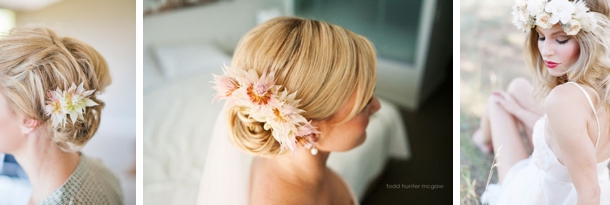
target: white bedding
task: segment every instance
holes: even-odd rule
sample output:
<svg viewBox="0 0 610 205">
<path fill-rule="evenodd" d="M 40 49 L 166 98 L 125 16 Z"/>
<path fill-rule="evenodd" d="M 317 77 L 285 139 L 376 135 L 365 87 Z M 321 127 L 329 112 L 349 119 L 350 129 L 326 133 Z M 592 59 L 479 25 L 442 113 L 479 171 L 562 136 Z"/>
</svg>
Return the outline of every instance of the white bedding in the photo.
<svg viewBox="0 0 610 205">
<path fill-rule="evenodd" d="M 144 204 L 195 204 L 197 198 L 199 185 L 208 148 L 209 139 L 216 117 L 222 108 L 223 102 L 210 103 L 214 92 L 211 85 L 212 73 L 221 74 L 220 65 L 219 68 L 207 70 L 200 74 L 165 85 L 154 90 L 145 92 L 144 99 L 144 158 Z M 361 199 L 368 185 L 375 177 L 379 175 L 388 157 L 408 158 L 410 154 L 408 147 L 404 125 L 396 107 L 380 98 L 382 109 L 373 116 L 367 128 L 367 141 L 361 146 L 348 152 L 331 154 L 328 163 L 330 167 L 344 177 L 357 196 Z"/>
</svg>

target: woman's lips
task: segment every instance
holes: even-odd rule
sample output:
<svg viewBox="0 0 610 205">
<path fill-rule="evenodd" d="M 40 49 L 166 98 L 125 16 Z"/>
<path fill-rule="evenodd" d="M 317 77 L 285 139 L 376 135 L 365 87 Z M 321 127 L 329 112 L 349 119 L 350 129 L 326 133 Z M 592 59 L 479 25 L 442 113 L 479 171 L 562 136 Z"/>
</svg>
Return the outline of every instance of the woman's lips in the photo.
<svg viewBox="0 0 610 205">
<path fill-rule="evenodd" d="M 552 69 L 558 66 L 560 64 L 552 61 L 547 61 L 545 60 L 546 65 L 547 67 Z"/>
</svg>

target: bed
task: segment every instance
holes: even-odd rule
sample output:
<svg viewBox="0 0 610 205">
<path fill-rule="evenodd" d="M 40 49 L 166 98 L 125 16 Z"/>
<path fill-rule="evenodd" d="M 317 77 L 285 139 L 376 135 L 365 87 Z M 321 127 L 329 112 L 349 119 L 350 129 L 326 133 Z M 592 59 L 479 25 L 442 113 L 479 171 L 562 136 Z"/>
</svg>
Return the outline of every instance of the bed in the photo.
<svg viewBox="0 0 610 205">
<path fill-rule="evenodd" d="M 212 74 L 222 74 L 221 65 L 230 63 L 230 56 L 216 46 L 204 43 L 188 42 L 178 44 L 150 46 L 144 53 L 144 88 L 143 127 L 144 203 L 149 204 L 195 204 L 204 167 L 214 121 L 222 108 L 223 102 L 211 103 L 214 91 L 211 87 Z M 367 131 L 367 139 L 364 144 L 348 152 L 331 154 L 327 164 L 345 179 L 354 191 L 358 198 L 362 198 L 369 184 L 381 173 L 388 158 L 396 158 L 407 159 L 410 155 L 404 124 L 396 106 L 380 98 L 381 110 L 372 116 Z"/>
</svg>

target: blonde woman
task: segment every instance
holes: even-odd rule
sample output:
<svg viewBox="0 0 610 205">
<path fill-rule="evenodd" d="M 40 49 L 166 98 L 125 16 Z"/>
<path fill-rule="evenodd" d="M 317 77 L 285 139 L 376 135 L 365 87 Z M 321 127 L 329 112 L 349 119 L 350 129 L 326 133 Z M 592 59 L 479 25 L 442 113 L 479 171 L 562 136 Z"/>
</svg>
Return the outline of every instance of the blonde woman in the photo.
<svg viewBox="0 0 610 205">
<path fill-rule="evenodd" d="M 610 8 L 606 0 L 571 1 L 564 0 L 531 0 L 527 1 L 516 1 L 513 14 L 514 18 L 513 22 L 518 28 L 528 32 L 524 48 L 525 61 L 534 74 L 533 86 L 523 79 L 514 80 L 509 87 L 509 92 L 498 91 L 491 96 L 480 130 L 474 137 L 481 142 L 489 141 L 497 153 L 499 185 L 491 184 L 481 198 L 484 203 L 495 204 L 610 204 L 610 183 L 608 167 L 610 160 L 610 40 Z M 533 146 L 533 154 L 529 156 L 519 134 L 519 125 L 531 131 L 531 142 Z M 533 96 L 533 104 L 528 99 L 528 94 Z M 483 149 L 486 143 L 479 143 Z"/>
<path fill-rule="evenodd" d="M 122 204 L 122 192 L 117 178 L 99 161 L 89 158 L 78 151 L 93 137 L 99 126 L 104 103 L 95 96 L 100 93 L 111 83 L 108 67 L 104 59 L 95 49 L 84 43 L 70 37 L 58 37 L 53 31 L 43 28 L 16 28 L 0 38 L 0 152 L 13 154 L 28 176 L 32 186 L 32 193 L 28 204 Z"/>
<path fill-rule="evenodd" d="M 278 17 L 262 24 L 249 31 L 239 42 L 230 65 L 225 67 L 225 74 L 215 77 L 217 98 L 226 100 L 224 109 L 217 122 L 206 163 L 198 204 L 359 204 L 351 190 L 340 176 L 325 165 L 331 152 L 347 151 L 362 144 L 366 137 L 365 129 L 371 115 L 380 109 L 380 103 L 373 94 L 376 80 L 376 57 L 372 44 L 365 38 L 338 26 L 319 21 L 290 17 Z"/>
</svg>

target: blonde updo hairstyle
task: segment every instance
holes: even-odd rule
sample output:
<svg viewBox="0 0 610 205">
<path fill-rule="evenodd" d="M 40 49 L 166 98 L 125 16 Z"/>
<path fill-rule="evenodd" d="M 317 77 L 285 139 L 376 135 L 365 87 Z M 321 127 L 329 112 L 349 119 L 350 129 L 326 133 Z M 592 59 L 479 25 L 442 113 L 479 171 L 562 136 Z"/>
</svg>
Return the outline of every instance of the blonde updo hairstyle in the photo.
<svg viewBox="0 0 610 205">
<path fill-rule="evenodd" d="M 549 74 L 542 57 L 538 48 L 538 34 L 533 27 L 527 36 L 524 48 L 524 55 L 526 64 L 534 75 L 534 84 L 533 98 L 538 102 L 542 102 L 552 89 L 558 85 L 571 81 L 593 88 L 596 92 L 596 97 L 601 100 L 601 104 L 604 109 L 610 109 L 610 40 L 610 4 L 605 0 L 585 0 L 587 6 L 594 15 L 598 25 L 596 30 L 589 32 L 581 30 L 572 38 L 579 43 L 580 54 L 576 62 L 569 68 L 564 76 L 556 77 Z"/>
<path fill-rule="evenodd" d="M 321 120 L 328 119 L 343 106 L 354 92 L 357 99 L 349 115 L 338 124 L 344 123 L 352 118 L 362 109 L 373 94 L 376 80 L 376 58 L 373 46 L 366 38 L 341 27 L 320 21 L 289 17 L 277 17 L 261 24 L 249 31 L 239 42 L 231 63 L 232 67 L 246 70 L 255 69 L 260 76 L 266 69 L 275 72 L 276 85 L 280 85 L 291 93 L 296 91 L 296 98 L 301 100 L 299 108 L 305 111 L 302 115 L 309 120 Z M 264 123 L 258 122 L 252 119 L 239 107 L 230 107 L 228 113 L 231 141 L 241 150 L 254 155 L 276 155 L 280 153 L 280 143 L 273 138 L 270 130 L 263 130 Z M 325 137 L 323 132 L 320 137 Z"/>
<path fill-rule="evenodd" d="M 27 117 L 38 121 L 43 130 L 59 148 L 67 152 L 76 152 L 96 133 L 100 123 L 101 111 L 104 106 L 104 102 L 96 98 L 96 95 L 104 91 L 105 87 L 112 83 L 106 61 L 97 51 L 90 46 L 78 40 L 67 37 L 58 37 L 52 30 L 45 28 L 16 28 L 0 38 L 0 91 L 7 97 L 11 111 L 22 114 Z M 50 116 L 46 115 L 44 108 L 48 100 L 47 92 L 54 89 L 67 90 L 73 83 L 78 85 L 82 82 L 86 90 L 97 90 L 89 98 L 100 105 L 87 108 L 83 119 L 80 118 L 73 123 L 69 118 L 65 126 L 52 127 Z"/>
</svg>

